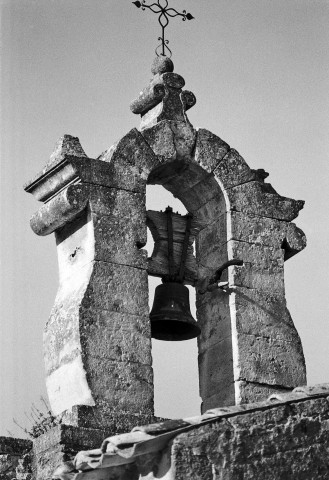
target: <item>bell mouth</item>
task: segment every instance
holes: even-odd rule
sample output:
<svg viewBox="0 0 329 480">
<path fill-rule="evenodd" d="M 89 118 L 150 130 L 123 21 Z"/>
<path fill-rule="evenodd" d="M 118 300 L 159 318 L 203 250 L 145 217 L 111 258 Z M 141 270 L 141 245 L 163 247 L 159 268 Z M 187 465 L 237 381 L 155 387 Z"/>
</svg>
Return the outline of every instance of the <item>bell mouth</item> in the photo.
<svg viewBox="0 0 329 480">
<path fill-rule="evenodd" d="M 191 315 L 189 303 L 189 291 L 187 287 L 180 283 L 176 282 L 168 282 L 157 286 L 155 292 L 153 308 L 150 313 L 151 327 L 151 336 L 157 340 L 172 341 L 180 341 L 192 339 L 200 335 L 201 331 L 195 320 Z"/>
<path fill-rule="evenodd" d="M 201 331 L 198 326 L 177 320 L 169 319 L 162 319 L 151 323 L 151 334 L 152 338 L 159 340 L 166 341 L 180 341 L 189 340 L 195 338 L 200 335 Z"/>
</svg>

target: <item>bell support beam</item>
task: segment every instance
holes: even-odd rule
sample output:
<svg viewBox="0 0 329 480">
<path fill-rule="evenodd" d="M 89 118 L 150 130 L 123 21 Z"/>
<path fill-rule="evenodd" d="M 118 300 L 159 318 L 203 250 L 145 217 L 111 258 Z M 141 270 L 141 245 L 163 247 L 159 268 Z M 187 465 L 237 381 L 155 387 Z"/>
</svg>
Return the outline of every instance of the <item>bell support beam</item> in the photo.
<svg viewBox="0 0 329 480">
<path fill-rule="evenodd" d="M 151 256 L 148 260 L 148 273 L 153 276 L 162 277 L 169 275 L 168 262 L 168 244 L 167 217 L 165 212 L 160 212 L 149 210 L 146 212 L 147 220 L 147 225 L 151 232 L 154 242 L 154 249 Z M 176 213 L 172 213 L 173 231 L 173 258 L 175 269 L 175 274 L 179 271 L 184 242 L 187 221 L 186 217 Z M 188 240 L 184 273 L 184 283 L 194 285 L 197 280 L 197 268 L 196 259 L 193 253 L 193 245 L 195 238 L 202 226 L 200 223 L 192 219 L 190 235 Z"/>
</svg>

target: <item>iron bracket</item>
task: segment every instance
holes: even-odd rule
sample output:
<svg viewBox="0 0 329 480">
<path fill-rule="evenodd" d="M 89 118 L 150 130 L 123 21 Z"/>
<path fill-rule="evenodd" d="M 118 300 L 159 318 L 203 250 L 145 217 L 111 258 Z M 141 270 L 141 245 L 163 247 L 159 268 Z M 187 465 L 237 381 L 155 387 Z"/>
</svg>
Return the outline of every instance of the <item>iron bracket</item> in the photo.
<svg viewBox="0 0 329 480">
<path fill-rule="evenodd" d="M 219 285 L 220 280 L 223 273 L 229 266 L 242 266 L 244 262 L 240 259 L 234 259 L 226 262 L 220 267 L 217 269 L 215 273 L 209 280 L 208 286 L 204 289 L 202 290 L 198 290 L 198 293 L 202 295 L 206 293 L 206 292 L 210 292 L 216 289 L 224 289 L 228 284 L 228 282 L 223 282 L 223 284 Z"/>
</svg>

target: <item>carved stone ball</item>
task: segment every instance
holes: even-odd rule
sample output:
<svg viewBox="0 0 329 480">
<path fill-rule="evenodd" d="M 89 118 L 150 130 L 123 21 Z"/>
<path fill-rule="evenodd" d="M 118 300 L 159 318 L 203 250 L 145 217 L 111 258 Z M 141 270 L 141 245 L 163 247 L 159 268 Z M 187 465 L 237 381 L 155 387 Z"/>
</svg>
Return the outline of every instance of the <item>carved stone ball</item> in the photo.
<svg viewBox="0 0 329 480">
<path fill-rule="evenodd" d="M 159 56 L 154 59 L 154 60 L 152 64 L 151 71 L 153 75 L 166 73 L 169 72 L 173 72 L 174 68 L 174 65 L 171 59 L 167 57 L 163 56 Z"/>
</svg>

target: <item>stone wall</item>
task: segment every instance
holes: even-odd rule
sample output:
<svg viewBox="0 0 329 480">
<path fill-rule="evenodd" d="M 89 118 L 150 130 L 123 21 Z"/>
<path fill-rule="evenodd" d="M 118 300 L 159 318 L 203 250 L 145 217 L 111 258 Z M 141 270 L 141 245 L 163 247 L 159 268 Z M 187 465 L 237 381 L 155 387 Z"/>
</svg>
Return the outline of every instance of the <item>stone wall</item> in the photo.
<svg viewBox="0 0 329 480">
<path fill-rule="evenodd" d="M 102 443 L 102 447 L 89 451 L 79 452 L 74 461 L 60 465 L 53 474 L 53 479 L 69 480 L 79 472 L 79 480 L 153 480 L 157 479 L 168 480 L 321 480 L 329 479 L 329 384 L 310 387 L 298 387 L 291 393 L 271 395 L 267 401 L 237 406 L 225 407 L 209 410 L 201 416 L 135 428 L 132 432 L 108 438 Z"/>
<path fill-rule="evenodd" d="M 58 425 L 34 440 L 34 447 L 33 449 L 37 480 L 50 480 L 55 469 L 61 462 L 65 462 L 71 460 L 80 449 L 92 449 L 96 445 L 100 444 L 107 434 L 105 430 L 76 427 L 67 425 Z"/>
<path fill-rule="evenodd" d="M 32 441 L 22 439 L 7 437 L 0 437 L 0 480 L 30 480 L 32 477 Z"/>
<path fill-rule="evenodd" d="M 288 401 L 271 407 L 264 405 L 252 412 L 241 412 L 195 429 L 176 438 L 172 447 L 172 453 L 175 459 L 175 480 L 191 479 L 196 480 L 243 480 L 247 479 L 286 480 L 317 480 L 329 478 L 329 397 L 298 401 Z"/>
<path fill-rule="evenodd" d="M 143 454 L 143 448 L 126 462 L 133 449 L 133 445 L 137 438 L 136 433 L 111 437 L 107 447 L 112 459 L 111 468 L 104 459 L 98 463 L 105 450 L 98 449 L 109 433 L 104 430 L 58 425 L 33 441 L 33 459 L 31 453 L 32 441 L 0 437 L 0 480 L 31 480 L 33 463 L 35 471 L 34 478 L 44 480 L 52 478 L 71 479 L 79 472 L 79 480 L 99 480 L 103 479 L 136 480 L 162 478 L 166 480 L 262 480 L 324 480 L 329 478 L 329 385 L 297 388 L 291 394 L 273 394 L 266 402 L 213 409 L 198 417 L 142 427 L 142 431 L 154 436 L 154 443 L 159 442 L 157 435 L 172 431 L 168 445 L 159 451 L 152 447 L 152 438 L 146 436 L 150 453 Z M 81 450 L 87 450 L 79 457 L 72 463 L 73 458 Z M 95 470 L 90 470 L 89 461 L 93 462 Z M 186 431 L 175 434 L 175 429 Z"/>
</svg>

